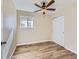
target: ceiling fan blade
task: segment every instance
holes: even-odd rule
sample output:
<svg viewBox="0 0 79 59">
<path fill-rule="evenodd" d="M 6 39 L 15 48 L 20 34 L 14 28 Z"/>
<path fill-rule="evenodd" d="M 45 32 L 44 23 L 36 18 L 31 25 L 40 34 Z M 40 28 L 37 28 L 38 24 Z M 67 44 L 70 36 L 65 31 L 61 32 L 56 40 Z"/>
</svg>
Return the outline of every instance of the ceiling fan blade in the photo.
<svg viewBox="0 0 79 59">
<path fill-rule="evenodd" d="M 36 10 L 38 11 L 34 11 L 34 12 L 38 12 L 42 10 Z"/>
<path fill-rule="evenodd" d="M 55 11 L 57 9 L 52 8 L 48 8 L 45 10 Z"/>
<path fill-rule="evenodd" d="M 41 6 L 35 3 L 34 5 L 38 7 L 43 8 Z"/>
<path fill-rule="evenodd" d="M 48 7 L 53 3 L 56 1 L 52 0 L 47 4 L 46 8 L 47 7 Z"/>
</svg>

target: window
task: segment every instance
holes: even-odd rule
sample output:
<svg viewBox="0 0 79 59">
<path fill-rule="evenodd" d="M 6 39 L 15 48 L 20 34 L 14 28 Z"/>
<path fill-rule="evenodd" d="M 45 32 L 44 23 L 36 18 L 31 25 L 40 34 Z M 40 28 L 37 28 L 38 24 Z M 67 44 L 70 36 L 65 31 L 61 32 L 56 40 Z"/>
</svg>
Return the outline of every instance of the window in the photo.
<svg viewBox="0 0 79 59">
<path fill-rule="evenodd" d="M 20 18 L 20 27 L 23 28 L 33 28 L 33 21 L 32 17 L 22 16 Z"/>
</svg>

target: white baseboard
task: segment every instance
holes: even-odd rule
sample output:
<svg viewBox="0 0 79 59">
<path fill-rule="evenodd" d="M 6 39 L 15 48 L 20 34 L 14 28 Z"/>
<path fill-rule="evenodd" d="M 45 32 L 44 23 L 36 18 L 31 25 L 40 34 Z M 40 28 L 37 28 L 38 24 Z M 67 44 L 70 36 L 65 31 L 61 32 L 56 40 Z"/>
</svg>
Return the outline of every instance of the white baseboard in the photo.
<svg viewBox="0 0 79 59">
<path fill-rule="evenodd" d="M 76 54 L 77 54 L 77 51 L 72 50 L 68 48 L 64 47 L 66 49 Z"/>
<path fill-rule="evenodd" d="M 9 59 L 11 59 L 15 51 L 16 47 L 15 47 L 12 52 L 12 54 L 11 54 Z"/>
<path fill-rule="evenodd" d="M 16 46 L 24 45 L 31 44 L 38 43 L 50 41 L 52 40 L 43 40 L 45 41 L 41 41 L 31 42 L 25 43 L 17 44 Z"/>
<path fill-rule="evenodd" d="M 64 47 L 64 46 L 63 42 L 61 45 L 59 42 L 53 41 L 51 42 L 54 42 L 59 45 L 63 47 Z"/>
</svg>

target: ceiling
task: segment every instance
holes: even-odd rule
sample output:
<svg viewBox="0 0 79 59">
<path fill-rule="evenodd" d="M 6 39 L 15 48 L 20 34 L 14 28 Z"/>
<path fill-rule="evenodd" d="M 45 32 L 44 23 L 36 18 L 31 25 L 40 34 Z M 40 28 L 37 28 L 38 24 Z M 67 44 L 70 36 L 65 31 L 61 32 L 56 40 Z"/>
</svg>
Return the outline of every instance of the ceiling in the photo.
<svg viewBox="0 0 79 59">
<path fill-rule="evenodd" d="M 16 9 L 19 10 L 21 10 L 33 12 L 39 9 L 39 8 L 34 5 L 35 2 L 37 2 L 37 4 L 41 4 L 39 3 L 43 0 L 14 0 L 15 6 L 16 4 Z M 76 2 L 76 0 L 55 0 L 55 3 L 50 6 L 52 8 L 56 8 L 56 11 L 54 12 L 52 12 L 53 13 L 57 12 L 59 9 L 61 11 L 66 7 Z M 46 0 L 49 1 L 51 0 Z M 51 12 L 50 12 L 50 13 L 51 13 Z"/>
</svg>

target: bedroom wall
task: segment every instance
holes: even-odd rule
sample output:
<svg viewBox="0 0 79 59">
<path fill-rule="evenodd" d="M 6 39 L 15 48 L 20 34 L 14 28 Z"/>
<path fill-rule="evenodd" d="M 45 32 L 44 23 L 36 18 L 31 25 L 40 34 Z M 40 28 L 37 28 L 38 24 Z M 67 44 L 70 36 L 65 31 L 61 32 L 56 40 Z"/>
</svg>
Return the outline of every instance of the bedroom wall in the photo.
<svg viewBox="0 0 79 59">
<path fill-rule="evenodd" d="M 69 50 L 77 54 L 77 8 L 76 3 L 77 5 L 76 0 L 74 0 L 74 2 L 68 5 L 66 5 L 63 9 L 61 6 L 61 10 L 59 10 L 55 13 L 54 14 L 52 17 L 52 21 L 53 19 L 53 18 L 61 16 L 64 16 L 64 47 Z M 53 29 L 53 26 L 52 27 Z M 52 31 L 53 31 L 53 30 L 52 29 Z M 53 35 L 52 36 L 53 38 Z M 53 42 L 53 39 L 52 40 Z"/>
<path fill-rule="evenodd" d="M 17 45 L 21 45 L 26 44 L 34 43 L 46 41 L 51 41 L 51 31 L 52 29 L 51 28 L 52 24 L 51 26 L 52 22 L 52 19 L 51 21 L 50 16 L 46 15 L 39 14 L 35 14 L 30 12 L 25 11 L 17 10 L 17 17 L 18 15 L 17 23 L 18 21 L 17 25 L 18 23 L 17 28 Z M 34 26 L 34 28 L 32 29 L 24 29 L 20 28 L 20 24 L 19 23 L 20 21 L 19 16 L 24 16 L 22 15 L 29 16 L 33 16 Z"/>
<path fill-rule="evenodd" d="M 77 8 L 76 3 L 77 5 L 76 0 L 75 2 L 67 7 L 66 8 L 64 11 L 65 21 L 65 27 L 64 25 L 65 29 L 64 32 L 65 30 L 65 48 L 68 48 L 66 49 L 73 51 L 71 52 L 77 53 Z"/>
</svg>

